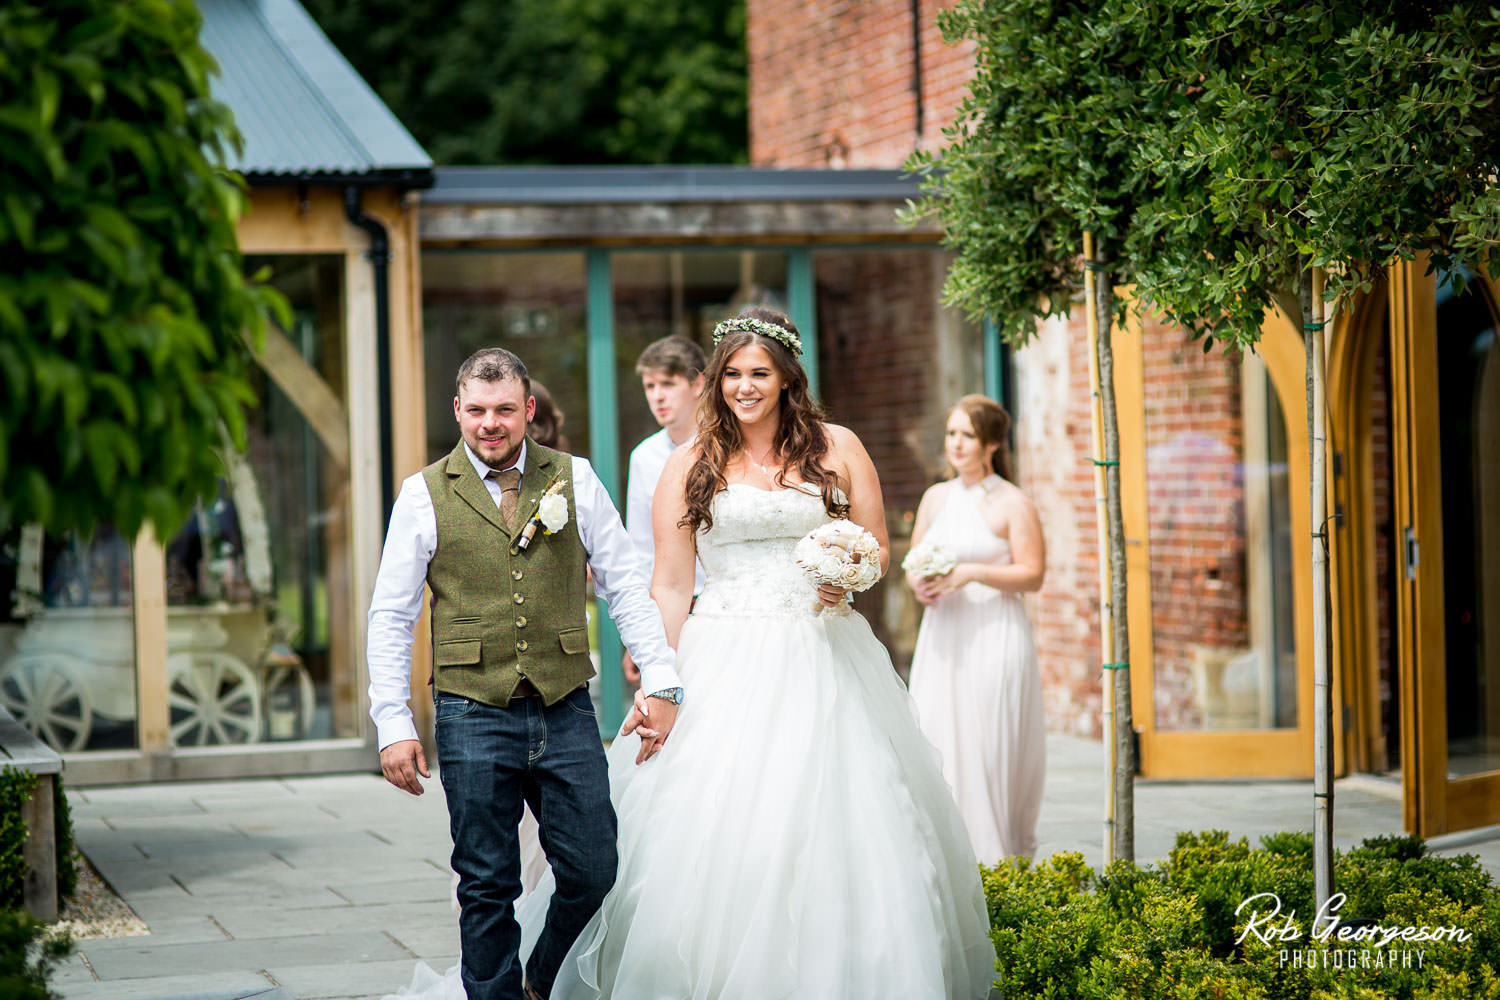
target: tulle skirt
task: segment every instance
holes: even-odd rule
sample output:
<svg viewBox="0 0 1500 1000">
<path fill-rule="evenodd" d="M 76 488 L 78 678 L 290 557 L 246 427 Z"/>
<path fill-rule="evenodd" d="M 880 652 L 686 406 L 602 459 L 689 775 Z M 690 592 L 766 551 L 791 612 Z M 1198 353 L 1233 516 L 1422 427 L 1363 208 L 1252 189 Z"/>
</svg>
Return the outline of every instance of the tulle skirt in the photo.
<svg viewBox="0 0 1500 1000">
<path fill-rule="evenodd" d="M 608 751 L 612 797 L 619 817 L 620 867 L 616 885 L 565 961 L 551 995 L 556 1000 L 705 1000 L 985 998 L 989 995 L 994 959 L 975 857 L 935 752 L 917 728 L 912 704 L 883 647 L 859 614 L 829 612 L 819 615 L 691 616 L 679 643 L 679 667 L 689 694 L 663 752 L 642 766 L 634 763 L 639 740 L 619 737 Z M 552 885 L 549 872 L 518 907 L 525 948 L 540 928 Z"/>
</svg>

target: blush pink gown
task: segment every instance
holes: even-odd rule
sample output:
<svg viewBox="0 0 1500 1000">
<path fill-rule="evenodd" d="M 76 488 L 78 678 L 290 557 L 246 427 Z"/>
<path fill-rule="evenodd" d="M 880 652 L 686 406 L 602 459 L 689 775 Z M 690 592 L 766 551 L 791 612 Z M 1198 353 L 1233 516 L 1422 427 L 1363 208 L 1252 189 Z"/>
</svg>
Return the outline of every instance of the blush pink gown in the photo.
<svg viewBox="0 0 1500 1000">
<path fill-rule="evenodd" d="M 917 706 L 922 731 L 941 753 L 943 774 L 952 788 L 979 861 L 991 865 L 1008 856 L 1032 857 L 1036 849 L 1036 830 L 1045 779 L 1045 731 L 1040 677 L 1031 627 L 1021 597 L 971 582 L 924 609 L 910 674 L 910 691 Z M 946 490 L 946 501 L 922 540 L 945 548 L 960 562 L 1011 562 L 1009 542 L 994 535 L 980 513 L 980 500 L 1000 479 L 991 475 L 966 490 L 957 479 Z"/>
</svg>

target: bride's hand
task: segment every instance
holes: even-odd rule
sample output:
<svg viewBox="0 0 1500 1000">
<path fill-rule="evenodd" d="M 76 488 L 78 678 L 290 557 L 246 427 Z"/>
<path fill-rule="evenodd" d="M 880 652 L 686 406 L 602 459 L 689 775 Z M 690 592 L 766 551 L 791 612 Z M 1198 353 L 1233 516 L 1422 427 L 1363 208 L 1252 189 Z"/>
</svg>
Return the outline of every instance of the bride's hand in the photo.
<svg viewBox="0 0 1500 1000">
<path fill-rule="evenodd" d="M 633 708 L 622 729 L 622 736 L 635 731 L 641 738 L 641 745 L 636 760 L 637 765 L 643 763 L 661 750 L 674 724 L 679 708 L 678 704 L 662 699 L 651 699 L 652 703 L 648 705 L 648 697 L 639 690 L 635 694 Z"/>
<path fill-rule="evenodd" d="M 836 607 L 845 601 L 847 590 L 830 584 L 822 584 L 818 587 L 817 594 L 819 602 L 826 607 Z"/>
<path fill-rule="evenodd" d="M 621 732 L 622 736 L 636 733 L 643 739 L 659 735 L 656 730 L 646 725 L 648 718 L 647 713 L 650 709 L 646 706 L 644 693 L 637 689 L 634 696 L 633 706 L 624 723 Z"/>
</svg>

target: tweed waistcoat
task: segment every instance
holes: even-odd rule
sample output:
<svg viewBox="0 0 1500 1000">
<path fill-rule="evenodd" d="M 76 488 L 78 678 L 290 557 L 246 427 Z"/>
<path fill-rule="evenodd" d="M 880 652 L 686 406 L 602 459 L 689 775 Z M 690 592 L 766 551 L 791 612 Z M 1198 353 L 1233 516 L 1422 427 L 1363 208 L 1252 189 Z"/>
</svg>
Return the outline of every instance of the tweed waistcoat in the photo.
<svg viewBox="0 0 1500 1000">
<path fill-rule="evenodd" d="M 437 522 L 437 546 L 426 575 L 431 594 L 435 689 L 504 708 L 523 677 L 529 680 L 550 705 L 592 677 L 585 608 L 586 554 L 577 528 L 570 456 L 538 445 L 527 438 L 526 463 L 519 485 L 519 506 L 514 528 L 508 529 L 493 498 L 460 443 L 448 456 L 423 470 Z M 524 552 L 514 544 L 553 480 L 561 480 L 568 505 L 568 523 L 550 536 L 539 529 Z"/>
</svg>

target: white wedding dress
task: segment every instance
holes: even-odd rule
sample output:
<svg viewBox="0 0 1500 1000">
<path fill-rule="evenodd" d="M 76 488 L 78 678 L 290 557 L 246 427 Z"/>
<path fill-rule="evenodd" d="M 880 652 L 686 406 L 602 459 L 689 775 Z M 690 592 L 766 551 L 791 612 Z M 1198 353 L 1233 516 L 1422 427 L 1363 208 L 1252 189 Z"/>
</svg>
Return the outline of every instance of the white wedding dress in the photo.
<svg viewBox="0 0 1500 1000">
<path fill-rule="evenodd" d="M 568 955 L 551 995 L 554 1000 L 774 1000 L 782 997 L 809 1000 L 952 1000 L 989 997 L 994 958 L 976 861 L 935 752 L 918 729 L 910 697 L 864 618 L 846 608 L 814 612 L 814 589 L 791 559 L 795 541 L 828 519 L 819 495 L 794 489 L 767 492 L 739 483 L 717 495 L 712 529 L 700 537 L 700 558 L 709 579 L 679 639 L 678 666 L 688 694 L 664 751 L 644 765 L 636 766 L 637 737 L 616 738 L 608 752 L 612 796 L 619 818 L 620 867 L 616 885 Z M 525 951 L 539 931 L 551 886 L 550 871 L 518 907 Z M 459 1000 L 464 995 L 455 970 L 418 993 L 426 1000 Z"/>
</svg>

